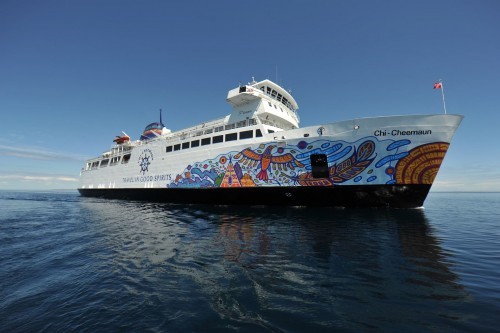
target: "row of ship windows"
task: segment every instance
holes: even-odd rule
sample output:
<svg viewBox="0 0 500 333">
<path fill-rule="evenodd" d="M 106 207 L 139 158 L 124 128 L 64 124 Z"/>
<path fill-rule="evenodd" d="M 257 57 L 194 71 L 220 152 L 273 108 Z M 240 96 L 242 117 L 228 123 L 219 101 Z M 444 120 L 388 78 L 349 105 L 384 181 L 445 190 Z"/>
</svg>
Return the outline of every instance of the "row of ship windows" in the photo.
<svg viewBox="0 0 500 333">
<path fill-rule="evenodd" d="M 284 97 L 275 90 L 269 87 L 265 86 L 264 86 L 260 88 L 260 89 L 269 96 L 277 100 L 282 103 L 291 110 L 294 111 L 294 109 L 291 103 Z"/>
<path fill-rule="evenodd" d="M 219 135 L 198 140 L 189 141 L 184 143 L 180 144 L 171 145 L 166 147 L 166 152 L 178 151 L 182 149 L 186 149 L 213 144 L 221 143 L 224 142 L 235 141 L 239 139 L 249 139 L 254 137 L 254 130 L 248 130 L 237 133 L 230 133 L 223 135 Z M 262 137 L 262 133 L 260 129 L 255 129 L 255 137 Z M 269 130 L 269 134 L 275 131 Z"/>
<path fill-rule="evenodd" d="M 110 159 L 108 158 L 103 159 L 103 160 L 91 162 L 87 163 L 87 165 L 86 170 L 95 169 L 99 167 L 104 167 L 116 165 L 121 161 L 122 164 L 125 164 L 129 162 L 131 154 L 125 154 L 127 155 L 123 155 L 123 159 L 122 160 L 122 156 L 117 156 Z"/>
<path fill-rule="evenodd" d="M 195 140 L 169 146 L 166 147 L 166 152 L 178 151 L 178 150 L 191 148 L 213 144 L 225 142 L 234 141 L 240 139 L 249 139 L 254 137 L 254 130 L 248 130 L 246 131 L 238 132 L 215 136 L 201 139 L 202 140 Z M 131 154 L 124 154 L 126 155 L 112 157 L 111 159 L 107 158 L 97 161 L 87 163 L 86 170 L 96 169 L 119 164 L 121 159 L 121 164 L 125 164 L 129 162 Z M 260 129 L 255 129 L 255 137 L 262 137 L 262 133 Z M 274 130 L 268 130 L 268 133 L 274 133 Z"/>
</svg>

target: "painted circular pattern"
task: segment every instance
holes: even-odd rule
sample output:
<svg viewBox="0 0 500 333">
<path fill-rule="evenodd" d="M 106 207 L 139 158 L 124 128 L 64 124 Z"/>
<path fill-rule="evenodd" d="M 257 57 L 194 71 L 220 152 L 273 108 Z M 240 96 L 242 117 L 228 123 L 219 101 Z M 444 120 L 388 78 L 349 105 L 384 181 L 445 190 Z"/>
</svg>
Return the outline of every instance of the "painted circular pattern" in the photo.
<svg viewBox="0 0 500 333">
<path fill-rule="evenodd" d="M 306 148 L 307 146 L 307 142 L 303 141 L 300 141 L 297 145 L 298 148 L 301 149 L 301 150 Z"/>
<path fill-rule="evenodd" d="M 437 142 L 419 146 L 409 151 L 409 155 L 399 160 L 396 166 L 395 180 L 399 184 L 432 184 L 436 176 L 443 159 L 449 146 L 449 143 Z"/>
</svg>

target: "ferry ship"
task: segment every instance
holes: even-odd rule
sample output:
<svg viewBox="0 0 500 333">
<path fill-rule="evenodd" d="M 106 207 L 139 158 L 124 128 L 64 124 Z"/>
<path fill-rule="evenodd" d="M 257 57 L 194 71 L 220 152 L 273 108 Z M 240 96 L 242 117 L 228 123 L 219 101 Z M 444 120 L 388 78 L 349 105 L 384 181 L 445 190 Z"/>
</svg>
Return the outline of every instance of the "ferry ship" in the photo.
<svg viewBox="0 0 500 333">
<path fill-rule="evenodd" d="M 171 131 L 164 126 L 162 120 L 147 125 L 139 140 L 132 141 L 128 135 L 117 136 L 109 151 L 87 161 L 81 171 L 78 191 L 83 196 L 179 203 L 258 205 L 413 208 L 422 206 L 437 174 L 455 132 L 464 116 L 446 114 L 387 116 L 355 119 L 299 128 L 298 103 L 291 93 L 268 79 L 259 82 L 253 81 L 230 90 L 226 96 L 233 112 L 222 118 L 206 122 L 178 131 Z"/>
</svg>

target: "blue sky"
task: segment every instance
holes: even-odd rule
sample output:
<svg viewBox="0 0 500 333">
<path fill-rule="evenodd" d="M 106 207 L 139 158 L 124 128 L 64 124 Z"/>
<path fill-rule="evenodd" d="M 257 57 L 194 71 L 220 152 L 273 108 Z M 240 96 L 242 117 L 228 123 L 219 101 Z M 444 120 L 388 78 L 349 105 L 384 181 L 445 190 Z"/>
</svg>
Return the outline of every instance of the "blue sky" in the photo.
<svg viewBox="0 0 500 333">
<path fill-rule="evenodd" d="M 0 4 L 0 189 L 57 189 L 76 188 L 80 169 L 85 159 L 96 156 L 109 148 L 115 135 L 124 131 L 136 139 L 147 124 L 158 119 L 158 109 L 163 109 L 166 127 L 175 130 L 231 113 L 225 98 L 228 90 L 251 80 L 271 79 L 291 90 L 300 108 L 301 126 L 367 116 L 442 113 L 441 92 L 432 89 L 434 81 L 443 79 L 448 113 L 463 114 L 465 118 L 454 139 L 433 187 L 433 191 L 500 191 L 500 19 L 500 2 L 494 0 L 344 1 L 194 1 L 60 0 L 32 1 L 2 0 Z"/>
</svg>

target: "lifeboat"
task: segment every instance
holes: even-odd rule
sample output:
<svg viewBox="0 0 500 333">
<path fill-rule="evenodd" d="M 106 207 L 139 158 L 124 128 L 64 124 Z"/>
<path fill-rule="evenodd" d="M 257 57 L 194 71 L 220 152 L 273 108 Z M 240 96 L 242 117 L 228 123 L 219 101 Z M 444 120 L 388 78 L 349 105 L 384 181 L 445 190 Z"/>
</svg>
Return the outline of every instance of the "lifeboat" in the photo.
<svg viewBox="0 0 500 333">
<path fill-rule="evenodd" d="M 115 142 L 117 144 L 122 144 L 126 143 L 130 141 L 130 137 L 128 135 L 124 135 L 122 136 L 116 136 L 116 138 L 112 141 Z"/>
</svg>

